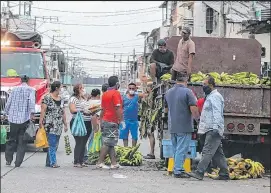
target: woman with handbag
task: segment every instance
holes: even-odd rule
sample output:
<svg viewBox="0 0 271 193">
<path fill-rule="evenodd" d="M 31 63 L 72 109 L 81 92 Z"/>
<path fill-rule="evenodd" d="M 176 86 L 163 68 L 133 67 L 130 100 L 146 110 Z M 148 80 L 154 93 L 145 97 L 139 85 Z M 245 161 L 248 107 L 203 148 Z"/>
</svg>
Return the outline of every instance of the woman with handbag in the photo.
<svg viewBox="0 0 271 193">
<path fill-rule="evenodd" d="M 71 98 L 70 97 L 69 107 L 70 111 L 72 114 L 72 119 L 70 123 L 70 128 L 76 127 L 77 125 L 72 126 L 77 115 L 78 117 L 78 112 L 82 113 L 84 115 L 82 115 L 84 122 L 85 127 L 87 131 L 86 135 L 82 136 L 76 136 L 74 135 L 75 142 L 74 155 L 74 167 L 82 168 L 83 167 L 87 167 L 87 166 L 84 162 L 84 155 L 87 141 L 92 131 L 92 128 L 91 117 L 85 110 L 88 105 L 86 104 L 88 103 L 84 96 L 85 92 L 84 88 L 82 84 L 76 84 L 73 89 L 73 94 Z"/>
<path fill-rule="evenodd" d="M 49 94 L 45 95 L 42 101 L 40 118 L 39 123 L 40 128 L 44 128 L 47 134 L 48 142 L 49 147 L 48 150 L 46 161 L 46 167 L 58 168 L 59 166 L 57 165 L 56 158 L 56 153 L 58 146 L 60 137 L 63 129 L 63 124 L 64 126 L 64 131 L 67 132 L 67 128 L 66 117 L 64 109 L 64 102 L 59 95 L 61 87 L 61 83 L 58 81 L 56 81 L 51 84 L 51 89 Z"/>
</svg>

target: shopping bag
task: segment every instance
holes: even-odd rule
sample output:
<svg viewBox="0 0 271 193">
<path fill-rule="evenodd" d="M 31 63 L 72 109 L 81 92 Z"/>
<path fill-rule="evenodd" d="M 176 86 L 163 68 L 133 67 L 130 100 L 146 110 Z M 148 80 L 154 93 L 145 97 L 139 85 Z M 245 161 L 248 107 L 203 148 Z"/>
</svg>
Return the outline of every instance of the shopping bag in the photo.
<svg viewBox="0 0 271 193">
<path fill-rule="evenodd" d="M 72 125 L 71 132 L 73 136 L 85 136 L 87 135 L 87 131 L 85 125 L 81 112 L 78 112 L 76 116 Z"/>
<path fill-rule="evenodd" d="M 31 120 L 30 123 L 27 129 L 26 130 L 24 137 L 24 140 L 28 140 L 32 139 L 35 135 L 36 133 L 36 129 L 35 125 Z"/>
<path fill-rule="evenodd" d="M 35 142 L 36 148 L 48 148 L 49 146 L 48 147 L 48 142 L 46 132 L 44 128 L 40 128 L 37 133 L 36 135 L 36 139 Z"/>
<path fill-rule="evenodd" d="M 71 147 L 69 139 L 69 137 L 70 136 L 66 135 L 64 137 L 65 147 L 65 151 L 67 156 L 68 155 L 72 153 Z"/>
<path fill-rule="evenodd" d="M 6 144 L 7 136 L 7 131 L 5 127 L 1 125 L 1 133 L 0 140 L 1 144 Z"/>
<path fill-rule="evenodd" d="M 98 152 L 100 151 L 102 144 L 102 135 L 101 131 L 97 131 L 99 132 L 94 133 L 94 135 L 91 146 L 90 146 L 89 150 L 91 153 Z"/>
</svg>

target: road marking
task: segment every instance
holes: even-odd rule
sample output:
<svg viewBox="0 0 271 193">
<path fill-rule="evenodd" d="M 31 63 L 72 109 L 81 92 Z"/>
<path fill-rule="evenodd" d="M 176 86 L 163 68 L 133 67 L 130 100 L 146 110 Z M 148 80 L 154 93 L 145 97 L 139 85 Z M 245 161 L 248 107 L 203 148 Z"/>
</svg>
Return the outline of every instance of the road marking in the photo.
<svg viewBox="0 0 271 193">
<path fill-rule="evenodd" d="M 40 149 L 37 150 L 25 159 L 22 163 L 23 163 L 32 157 L 38 152 L 40 152 Z M 1 178 L 2 180 L 4 176 L 5 177 L 7 174 L 16 169 L 15 165 L 13 168 L 12 168 L 2 175 L 1 174 Z"/>
</svg>

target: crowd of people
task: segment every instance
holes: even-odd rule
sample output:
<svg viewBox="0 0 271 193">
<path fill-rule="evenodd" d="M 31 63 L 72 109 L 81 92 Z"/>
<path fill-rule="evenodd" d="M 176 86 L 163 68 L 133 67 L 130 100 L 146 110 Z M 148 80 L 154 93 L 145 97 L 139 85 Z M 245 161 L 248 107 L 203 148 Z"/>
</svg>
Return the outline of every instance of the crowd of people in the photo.
<svg viewBox="0 0 271 193">
<path fill-rule="evenodd" d="M 172 52 L 166 48 L 166 40 L 158 40 L 158 48 L 154 51 L 151 58 L 150 73 L 154 83 L 156 82 L 160 72 L 162 63 L 170 66 L 172 75 L 172 80 L 176 81 L 174 86 L 165 93 L 165 101 L 166 107 L 164 111 L 168 113 L 169 127 L 174 153 L 174 176 L 178 178 L 184 178 L 191 177 L 202 180 L 205 172 L 208 169 L 211 162 L 220 168 L 218 180 L 225 180 L 229 179 L 226 160 L 221 145 L 221 141 L 224 130 L 224 120 L 223 116 L 224 100 L 222 96 L 215 88 L 215 81 L 213 77 L 209 76 L 203 83 L 204 98 L 198 100 L 195 94 L 191 89 L 187 88 L 187 83 L 191 75 L 192 63 L 195 52 L 195 44 L 190 38 L 190 28 L 184 27 L 181 32 L 182 38 L 178 45 L 176 61 Z M 94 133 L 100 130 L 102 133 L 102 145 L 98 162 L 97 167 L 103 169 L 109 168 L 104 162 L 107 155 L 109 155 L 111 162 L 110 169 L 116 169 L 120 167 L 116 160 L 116 155 L 114 147 L 117 145 L 119 139 L 123 140 L 123 145 L 128 147 L 128 137 L 130 132 L 132 139 L 132 146 L 136 146 L 138 138 L 138 101 L 148 94 L 138 94 L 136 84 L 130 83 L 126 92 L 122 97 L 118 90 L 120 87 L 118 76 L 111 76 L 108 80 L 108 84 L 103 85 L 102 92 L 98 89 L 93 89 L 90 96 L 87 96 L 83 84 L 78 84 L 74 85 L 73 92 L 68 105 L 72 118 L 70 122 L 70 128 L 72 128 L 75 118 L 79 112 L 82 113 L 84 122 L 87 132 L 86 136 L 74 136 L 75 142 L 73 166 L 78 168 L 87 167 L 87 144 Z M 35 103 L 35 90 L 28 85 L 29 77 L 23 76 L 21 85 L 13 89 L 7 102 L 5 112 L 10 124 L 10 134 L 6 146 L 6 164 L 11 165 L 16 144 L 16 139 L 18 142 L 18 149 L 15 163 L 15 167 L 20 167 L 24 157 L 26 141 L 24 141 L 23 136 L 30 122 L 34 119 Z M 62 87 L 60 81 L 56 81 L 51 84 L 50 93 L 46 94 L 42 101 L 40 118 L 39 123 L 40 128 L 44 128 L 47 134 L 49 146 L 46 161 L 46 167 L 58 168 L 56 154 L 62 130 L 67 131 L 68 127 L 63 101 L 60 95 Z M 203 146 L 202 157 L 195 172 L 185 173 L 183 166 L 192 136 L 194 121 L 197 121 L 198 129 Z M 148 159 L 155 159 L 154 150 L 155 141 L 154 134 L 154 130 L 149 135 L 151 151 L 145 158 Z M 101 105 L 101 112 L 92 112 L 90 108 L 91 104 Z"/>
</svg>

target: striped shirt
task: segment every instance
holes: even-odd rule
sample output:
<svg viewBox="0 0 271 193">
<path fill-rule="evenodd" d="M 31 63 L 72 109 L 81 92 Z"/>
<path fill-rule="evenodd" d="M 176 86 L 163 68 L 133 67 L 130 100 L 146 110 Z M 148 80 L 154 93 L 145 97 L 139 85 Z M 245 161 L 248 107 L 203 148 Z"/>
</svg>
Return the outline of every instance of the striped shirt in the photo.
<svg viewBox="0 0 271 193">
<path fill-rule="evenodd" d="M 35 113 L 35 90 L 26 84 L 26 83 L 22 83 L 22 85 L 16 87 L 12 90 L 5 107 L 5 114 L 8 115 L 8 121 L 11 123 L 17 124 L 21 124 L 26 122 L 30 120 L 30 117 L 31 113 Z"/>
<path fill-rule="evenodd" d="M 84 99 L 78 99 L 78 98 L 74 96 L 73 95 L 70 99 L 69 103 L 74 104 L 75 104 L 77 111 L 81 111 L 82 112 L 88 108 L 89 106 L 89 102 Z M 89 121 L 91 120 L 91 116 L 89 116 L 83 115 L 84 122 L 85 121 Z M 76 113 L 72 115 L 74 119 L 76 117 Z"/>
</svg>

